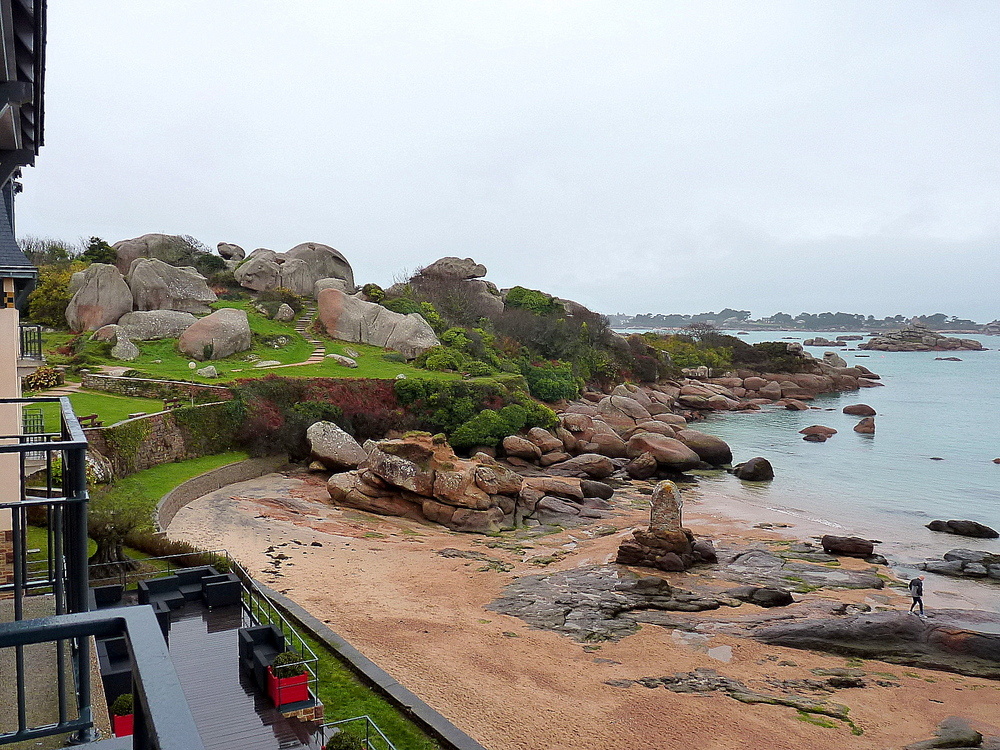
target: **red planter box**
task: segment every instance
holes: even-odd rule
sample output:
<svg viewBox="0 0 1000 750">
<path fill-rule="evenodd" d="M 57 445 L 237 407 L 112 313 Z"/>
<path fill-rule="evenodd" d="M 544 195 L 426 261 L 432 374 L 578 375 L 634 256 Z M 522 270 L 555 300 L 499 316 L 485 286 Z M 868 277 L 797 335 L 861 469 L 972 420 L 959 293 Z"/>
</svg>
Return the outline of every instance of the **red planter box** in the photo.
<svg viewBox="0 0 1000 750">
<path fill-rule="evenodd" d="M 308 700 L 309 696 L 308 687 L 309 674 L 305 674 L 287 678 L 279 678 L 275 676 L 271 667 L 268 666 L 268 695 L 277 707 L 291 703 Z"/>
<path fill-rule="evenodd" d="M 112 715 L 112 720 L 113 734 L 117 737 L 129 736 L 133 734 L 134 718 L 134 714 L 130 714 L 124 716 Z"/>
</svg>

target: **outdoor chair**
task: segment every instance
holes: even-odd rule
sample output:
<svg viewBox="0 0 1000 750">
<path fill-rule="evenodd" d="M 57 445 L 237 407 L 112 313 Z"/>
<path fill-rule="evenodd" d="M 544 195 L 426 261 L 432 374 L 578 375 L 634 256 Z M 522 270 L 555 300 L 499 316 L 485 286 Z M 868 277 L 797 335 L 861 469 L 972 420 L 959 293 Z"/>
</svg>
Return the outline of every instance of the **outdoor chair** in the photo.
<svg viewBox="0 0 1000 750">
<path fill-rule="evenodd" d="M 235 574 L 230 573 L 211 576 L 206 576 L 201 579 L 202 598 L 206 606 L 210 608 L 229 605 L 240 604 L 242 599 L 242 583 Z"/>
<path fill-rule="evenodd" d="M 90 587 L 90 599 L 91 609 L 100 609 L 122 605 L 124 591 L 124 587 L 120 584 L 113 584 L 109 585 Z"/>
<path fill-rule="evenodd" d="M 239 629 L 239 652 L 241 669 L 252 675 L 257 686 L 263 693 L 267 693 L 267 668 L 278 654 L 285 650 L 285 638 L 279 629 L 272 624 Z"/>
<path fill-rule="evenodd" d="M 178 590 L 183 594 L 185 601 L 194 601 L 198 599 L 202 596 L 202 581 L 205 577 L 218 575 L 218 572 L 212 566 L 197 566 L 199 567 L 184 568 L 176 570 L 174 574 L 179 581 Z"/>
<path fill-rule="evenodd" d="M 176 576 L 170 576 L 139 581 L 138 586 L 138 604 L 152 604 L 158 601 L 164 602 L 172 609 L 179 609 L 185 602 L 185 596 L 180 590 L 180 579 Z"/>
<path fill-rule="evenodd" d="M 96 647 L 102 681 L 109 705 L 119 696 L 132 691 L 132 665 L 125 636 L 97 640 Z"/>
</svg>

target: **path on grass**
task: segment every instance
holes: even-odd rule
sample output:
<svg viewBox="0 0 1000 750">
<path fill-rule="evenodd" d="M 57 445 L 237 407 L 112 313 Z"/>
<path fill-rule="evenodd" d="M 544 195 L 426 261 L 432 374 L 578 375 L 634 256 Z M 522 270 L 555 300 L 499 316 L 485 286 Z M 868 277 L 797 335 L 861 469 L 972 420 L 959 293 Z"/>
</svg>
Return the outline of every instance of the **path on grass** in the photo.
<svg viewBox="0 0 1000 750">
<path fill-rule="evenodd" d="M 306 305 L 295 324 L 295 330 L 308 342 L 314 346 L 312 354 L 306 359 L 300 362 L 276 365 L 254 369 L 266 370 L 320 363 L 324 361 L 326 354 L 325 344 L 313 336 L 309 329 L 316 311 L 315 305 Z"/>
</svg>

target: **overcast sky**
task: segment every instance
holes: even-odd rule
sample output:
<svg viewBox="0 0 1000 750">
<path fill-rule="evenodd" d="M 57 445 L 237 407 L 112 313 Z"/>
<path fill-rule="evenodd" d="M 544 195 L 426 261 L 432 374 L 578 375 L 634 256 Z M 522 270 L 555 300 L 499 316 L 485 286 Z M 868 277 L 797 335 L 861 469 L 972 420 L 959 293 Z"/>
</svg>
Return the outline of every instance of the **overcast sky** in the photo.
<svg viewBox="0 0 1000 750">
<path fill-rule="evenodd" d="M 114 241 L 150 232 L 191 234 L 213 247 L 220 241 L 284 251 L 304 240 L 328 243 L 346 254 L 358 280 L 382 283 L 445 255 L 470 256 L 489 267 L 489 279 L 501 286 L 520 284 L 577 300 L 601 312 L 698 312 L 730 306 L 762 313 L 836 310 L 884 315 L 944 312 L 986 321 L 1000 316 L 1000 3 L 953 0 L 737 2 L 519 1 L 154 0 L 50 1 L 45 144 L 34 168 L 26 170 L 18 208 L 18 234 L 74 239 L 95 234 Z"/>
</svg>

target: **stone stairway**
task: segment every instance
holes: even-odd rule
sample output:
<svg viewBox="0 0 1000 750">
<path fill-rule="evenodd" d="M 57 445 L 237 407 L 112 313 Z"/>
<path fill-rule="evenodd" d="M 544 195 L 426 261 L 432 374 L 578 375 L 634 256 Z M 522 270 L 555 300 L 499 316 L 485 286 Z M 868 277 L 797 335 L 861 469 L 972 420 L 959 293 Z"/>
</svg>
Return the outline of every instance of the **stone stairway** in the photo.
<svg viewBox="0 0 1000 750">
<path fill-rule="evenodd" d="M 325 344 L 321 341 L 315 338 L 309 330 L 313 317 L 316 313 L 316 309 L 314 305 L 306 305 L 303 309 L 302 313 L 295 323 L 295 330 L 309 342 L 314 346 L 312 354 L 305 360 L 301 362 L 279 365 L 261 369 L 277 369 L 283 367 L 301 366 L 303 365 L 320 363 L 324 361 L 326 353 Z"/>
</svg>

